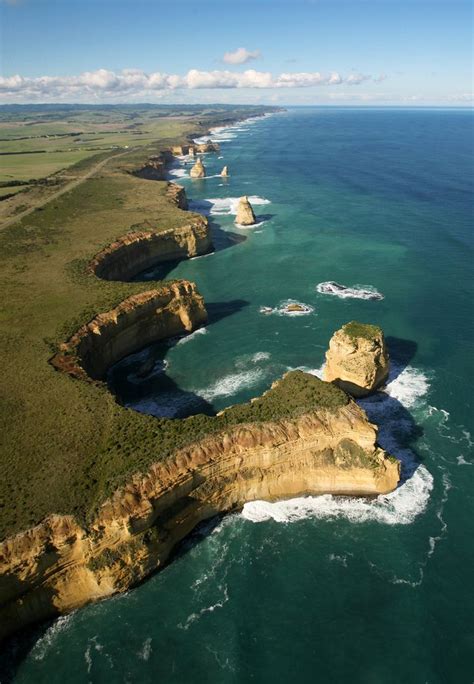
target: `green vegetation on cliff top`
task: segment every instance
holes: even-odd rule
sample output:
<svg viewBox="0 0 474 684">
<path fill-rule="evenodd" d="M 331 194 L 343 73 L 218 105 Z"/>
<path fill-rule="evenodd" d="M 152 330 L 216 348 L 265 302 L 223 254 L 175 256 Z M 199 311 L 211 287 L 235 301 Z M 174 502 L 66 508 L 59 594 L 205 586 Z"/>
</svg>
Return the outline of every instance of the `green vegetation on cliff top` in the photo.
<svg viewBox="0 0 474 684">
<path fill-rule="evenodd" d="M 49 513 L 72 514 L 80 521 L 87 521 L 103 500 L 133 473 L 145 469 L 154 461 L 199 438 L 238 423 L 273 420 L 300 414 L 318 406 L 331 410 L 349 401 L 342 391 L 302 372 L 293 372 L 265 396 L 248 404 L 234 407 L 215 417 L 199 415 L 183 420 L 157 419 L 119 406 L 104 384 L 81 382 L 55 370 L 48 362 L 58 345 L 99 312 L 110 310 L 129 295 L 161 285 L 157 283 L 101 281 L 87 271 L 87 264 L 96 253 L 146 218 L 159 230 L 181 226 L 188 216 L 165 199 L 167 183 L 140 179 L 127 172 L 170 143 L 184 142 L 184 131 L 180 138 L 165 137 L 139 150 L 131 150 L 119 159 L 112 159 L 97 174 L 15 224 L 0 231 L 0 259 L 2 302 L 0 313 L 0 353 L 3 380 L 0 395 L 0 539 L 38 523 Z M 222 112 L 204 115 L 201 110 L 198 120 L 192 116 L 188 122 L 188 132 L 204 133 L 209 126 L 222 122 Z M 252 109 L 226 110 L 226 118 L 252 114 Z"/>
<path fill-rule="evenodd" d="M 362 338 L 372 340 L 377 337 L 383 334 L 381 328 L 375 325 L 370 324 L 366 324 L 355 321 L 351 321 L 343 326 L 343 330 L 347 335 L 353 339 L 358 338 Z"/>
</svg>

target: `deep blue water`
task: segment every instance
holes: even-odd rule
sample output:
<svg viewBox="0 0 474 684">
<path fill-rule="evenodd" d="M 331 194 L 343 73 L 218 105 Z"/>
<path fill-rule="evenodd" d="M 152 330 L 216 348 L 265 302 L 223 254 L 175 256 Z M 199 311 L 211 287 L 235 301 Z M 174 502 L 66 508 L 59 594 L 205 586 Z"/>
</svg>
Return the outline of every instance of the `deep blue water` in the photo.
<svg viewBox="0 0 474 684">
<path fill-rule="evenodd" d="M 130 593 L 86 608 L 37 631 L 29 642 L 20 640 L 14 682 L 163 682 L 170 683 L 297 682 L 405 684 L 471 683 L 474 679 L 473 572 L 473 424 L 472 420 L 473 340 L 473 234 L 472 230 L 473 114 L 465 110 L 294 109 L 216 134 L 222 142 L 222 154 L 204 156 L 209 178 L 199 181 L 180 177 L 197 209 L 211 212 L 217 252 L 153 272 L 194 280 L 209 304 L 210 322 L 206 329 L 171 345 L 158 345 L 122 362 L 111 374 L 111 387 L 132 407 L 159 415 L 184 415 L 197 410 L 214 411 L 257 395 L 290 367 L 318 371 L 331 334 L 344 323 L 354 319 L 381 325 L 389 340 L 394 369 L 386 392 L 362 404 L 380 427 L 380 443 L 404 461 L 404 484 L 391 496 L 372 502 L 318 497 L 271 504 L 256 503 L 195 535 L 167 568 Z M 384 300 L 341 299 L 316 292 L 317 284 L 328 280 L 376 288 Z M 250 195 L 262 224 L 249 230 L 234 227 L 229 198 Z M 286 316 L 279 310 L 288 299 L 311 306 L 308 316 Z M 135 373 L 150 356 L 158 360 L 153 374 L 139 382 Z M 232 175 L 226 182 L 216 175 L 226 163 Z M 272 314 L 260 313 L 261 306 L 272 307 Z"/>
</svg>

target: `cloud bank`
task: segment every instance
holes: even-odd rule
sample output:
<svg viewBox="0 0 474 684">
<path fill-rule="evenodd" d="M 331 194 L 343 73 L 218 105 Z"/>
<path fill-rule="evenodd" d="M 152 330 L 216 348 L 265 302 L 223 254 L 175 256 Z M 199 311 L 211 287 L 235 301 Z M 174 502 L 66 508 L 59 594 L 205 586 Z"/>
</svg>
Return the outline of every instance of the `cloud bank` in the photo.
<svg viewBox="0 0 474 684">
<path fill-rule="evenodd" d="M 261 56 L 260 50 L 250 51 L 245 48 L 241 47 L 232 52 L 226 52 L 223 57 L 223 62 L 230 64 L 241 64 L 246 63 L 252 60 L 257 59 Z"/>
<path fill-rule="evenodd" d="M 326 75 L 316 72 L 288 72 L 277 75 L 267 72 L 250 69 L 240 72 L 233 72 L 226 70 L 203 71 L 191 69 L 185 75 L 167 74 L 160 72 L 147 73 L 138 69 L 125 69 L 119 72 L 100 69 L 90 72 L 84 72 L 76 76 L 44 76 L 32 78 L 19 75 L 8 77 L 0 77 L 0 100 L 7 101 L 75 101 L 95 99 L 100 100 L 163 95 L 171 91 L 209 89 L 275 89 L 306 88 L 316 86 L 335 86 L 343 84 L 354 86 L 369 80 L 374 80 L 371 76 L 353 73 L 345 77 L 336 72 Z"/>
</svg>

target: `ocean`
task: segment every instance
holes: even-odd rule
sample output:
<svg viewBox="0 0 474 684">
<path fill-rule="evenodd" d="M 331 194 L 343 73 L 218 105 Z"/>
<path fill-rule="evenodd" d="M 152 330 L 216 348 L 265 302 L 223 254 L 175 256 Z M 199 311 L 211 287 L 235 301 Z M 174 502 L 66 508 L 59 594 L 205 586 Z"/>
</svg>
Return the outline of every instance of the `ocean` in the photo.
<svg viewBox="0 0 474 684">
<path fill-rule="evenodd" d="M 379 429 L 380 444 L 403 461 L 403 481 L 395 493 L 371 501 L 322 496 L 270 503 L 252 501 L 240 512 L 205 524 L 182 545 L 172 563 L 137 588 L 49 623 L 16 640 L 3 655 L 5 678 L 16 683 L 163 682 L 169 684 L 270 682 L 384 684 L 472 684 L 474 677 L 473 573 L 474 561 L 472 378 L 473 374 L 473 113 L 462 109 L 296 108 L 212 132 L 212 138 L 221 143 L 221 153 L 203 155 L 208 177 L 191 181 L 189 159 L 178 159 L 170 176 L 185 186 L 192 207 L 211 218 L 216 252 L 176 264 L 162 265 L 139 278 L 178 277 L 195 281 L 208 306 L 210 324 L 190 336 L 152 347 L 126 359 L 110 371 L 109 385 L 123 403 L 145 413 L 178 417 L 197 412 L 211 413 L 261 394 L 288 369 L 300 368 L 319 375 L 330 337 L 342 324 L 352 320 L 378 324 L 385 330 L 393 365 L 386 390 L 360 402 Z M 247 194 L 259 219 L 256 227 L 243 229 L 234 226 L 236 199 Z M 353 298 L 319 291 L 330 280 L 354 288 Z M 135 372 L 148 357 L 156 360 L 153 372 L 143 380 Z M 288 315 L 284 308 L 289 301 L 306 305 L 304 313 Z M 229 179 L 218 176 L 224 164 L 229 166 Z"/>
</svg>

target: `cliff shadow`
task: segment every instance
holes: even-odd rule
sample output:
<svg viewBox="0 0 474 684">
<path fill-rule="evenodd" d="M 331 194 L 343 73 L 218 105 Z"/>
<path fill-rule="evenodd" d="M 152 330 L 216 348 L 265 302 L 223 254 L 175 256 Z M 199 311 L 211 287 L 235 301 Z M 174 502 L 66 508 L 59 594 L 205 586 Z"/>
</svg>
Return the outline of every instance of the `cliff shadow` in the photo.
<svg viewBox="0 0 474 684">
<path fill-rule="evenodd" d="M 413 412 L 388 390 L 382 390 L 357 402 L 366 412 L 370 421 L 378 427 L 378 443 L 390 454 L 398 458 L 402 464 L 401 484 L 410 478 L 425 458 L 416 447 L 416 443 L 424 435 L 424 429 L 417 421 Z M 386 341 L 390 356 L 390 371 L 387 385 L 394 382 L 406 369 L 415 355 L 418 347 L 415 341 L 389 336 Z M 398 396 L 402 397 L 404 390 L 403 385 L 396 391 Z M 414 402 L 416 398 L 407 396 L 406 403 Z M 407 392 L 416 392 L 416 388 L 412 387 Z"/>
<path fill-rule="evenodd" d="M 139 351 L 124 358 L 110 368 L 107 374 L 107 385 L 119 404 L 142 413 L 162 418 L 179 419 L 198 414 L 215 415 L 216 411 L 210 402 L 192 390 L 182 388 L 176 381 L 167 374 L 167 356 L 171 348 L 181 343 L 185 343 L 194 334 L 200 334 L 201 328 L 188 335 L 173 338 L 150 345 Z M 224 302 L 211 302 L 206 306 L 208 313 L 208 326 L 213 324 L 241 310 L 250 303 L 245 300 L 231 300 Z"/>
<path fill-rule="evenodd" d="M 414 357 L 418 348 L 418 344 L 414 341 L 392 336 L 389 336 L 385 338 L 391 361 L 390 366 L 389 382 L 395 380 L 406 368 Z"/>
<path fill-rule="evenodd" d="M 159 343 L 146 348 L 138 353 L 125 358 L 110 368 L 107 377 L 108 388 L 114 395 L 118 403 L 141 413 L 161 418 L 179 419 L 188 417 L 196 414 L 215 415 L 215 411 L 211 404 L 193 391 L 183 389 L 166 372 L 166 356 L 172 344 Z"/>
<path fill-rule="evenodd" d="M 131 282 L 141 282 L 165 280 L 173 270 L 181 264 L 191 260 L 203 258 L 218 252 L 235 246 L 245 241 L 248 237 L 231 231 L 223 230 L 219 225 L 212 221 L 209 222 L 212 241 L 212 248 L 204 254 L 195 256 L 190 259 L 177 259 L 159 263 L 132 277 Z"/>
<path fill-rule="evenodd" d="M 212 302 L 206 303 L 206 308 L 208 315 L 208 325 L 211 325 L 226 317 L 238 312 L 250 304 L 247 300 L 240 299 L 231 300 L 222 302 Z"/>
</svg>

